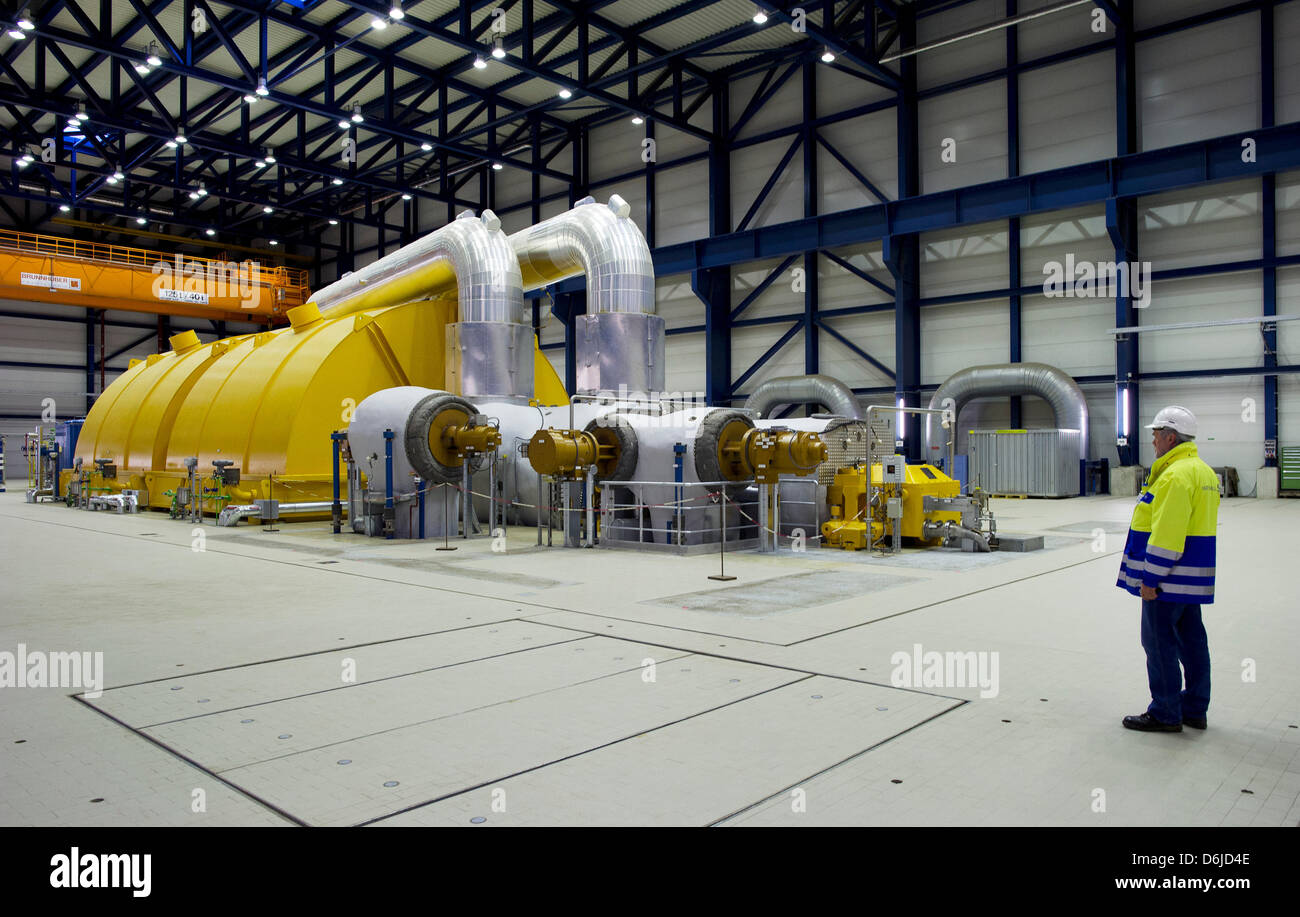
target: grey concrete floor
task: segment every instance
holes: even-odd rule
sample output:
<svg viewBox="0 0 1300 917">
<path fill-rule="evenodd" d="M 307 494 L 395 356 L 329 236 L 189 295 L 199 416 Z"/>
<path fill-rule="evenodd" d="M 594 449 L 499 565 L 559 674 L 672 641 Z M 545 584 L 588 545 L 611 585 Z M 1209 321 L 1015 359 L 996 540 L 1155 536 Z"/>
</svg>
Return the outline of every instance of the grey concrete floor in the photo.
<svg viewBox="0 0 1300 917">
<path fill-rule="evenodd" d="M 716 556 L 672 557 L 613 550 L 538 549 L 531 529 L 511 530 L 506 552 L 492 552 L 490 538 L 461 541 L 457 552 L 434 552 L 434 545 L 331 535 L 325 523 L 281 524 L 281 532 L 191 526 L 156 513 L 125 517 L 28 503 L 14 490 L 0 496 L 0 653 L 103 653 L 103 693 L 72 687 L 0 687 L 0 825 L 512 825 L 543 824 L 1296 825 L 1300 820 L 1300 603 L 1293 565 L 1300 501 L 1226 499 L 1220 515 L 1218 596 L 1205 612 L 1215 678 L 1208 731 L 1151 735 L 1123 730 L 1121 716 L 1144 711 L 1148 698 L 1138 630 L 1139 602 L 1113 586 L 1132 498 L 994 501 L 1001 531 L 1045 534 L 1047 550 L 1024 555 L 914 552 L 890 559 L 823 549 L 729 556 L 734 583 L 711 582 Z M 933 670 L 927 653 L 974 664 L 970 669 Z M 929 671 L 904 672 L 904 657 Z"/>
</svg>

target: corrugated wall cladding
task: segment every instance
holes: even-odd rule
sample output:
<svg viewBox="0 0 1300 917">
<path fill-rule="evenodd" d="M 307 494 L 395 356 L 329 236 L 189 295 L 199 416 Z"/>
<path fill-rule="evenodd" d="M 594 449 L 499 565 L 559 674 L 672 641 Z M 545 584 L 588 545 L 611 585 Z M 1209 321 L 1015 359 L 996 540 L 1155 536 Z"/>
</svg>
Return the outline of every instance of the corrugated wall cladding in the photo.
<svg viewBox="0 0 1300 917">
<path fill-rule="evenodd" d="M 921 234 L 921 297 L 925 299 L 952 294 L 1006 288 L 1009 281 L 1007 224 L 1000 222 L 973 225 L 954 231 Z"/>
<path fill-rule="evenodd" d="M 1083 5 L 1029 21 L 1016 27 L 1020 61 L 1025 61 L 1076 48 L 1115 37 L 1115 28 L 1097 5 Z M 1060 0 L 1019 0 L 1018 11 L 1026 13 L 1055 5 Z M 1106 55 L 1106 59 L 1113 65 L 1113 57 Z"/>
<path fill-rule="evenodd" d="M 1142 198 L 1139 202 L 1139 257 L 1152 262 L 1155 272 L 1198 265 L 1257 259 L 1261 256 L 1262 232 L 1260 213 L 1260 182 L 1254 179 L 1182 190 L 1163 195 Z"/>
<path fill-rule="evenodd" d="M 1292 2 L 1274 8 L 1275 100 L 1275 119 L 1278 124 L 1300 120 L 1300 7 Z"/>
<path fill-rule="evenodd" d="M 1001 179 L 1007 177 L 1007 116 L 1005 79 L 921 100 L 919 107 L 919 138 L 921 169 L 921 193 L 926 194 L 957 187 Z M 953 150 L 948 158 L 955 161 L 944 161 L 945 150 Z"/>
<path fill-rule="evenodd" d="M 947 46 L 942 49 L 918 55 L 918 88 L 925 89 L 1003 67 L 1006 61 L 1004 32 L 996 31 Z M 917 23 L 917 42 L 922 44 L 979 26 L 983 26 L 1006 18 L 1006 6 L 1004 0 L 972 0 L 941 15 L 922 17 Z"/>
<path fill-rule="evenodd" d="M 1116 103 L 1113 55 L 1095 54 L 1083 58 L 1032 71 L 1019 76 L 1020 172 L 1024 174 L 1107 158 L 1116 154 Z"/>
<path fill-rule="evenodd" d="M 1143 151 L 1259 127 L 1259 15 L 1247 14 L 1141 42 L 1137 55 L 1139 127 Z"/>
</svg>

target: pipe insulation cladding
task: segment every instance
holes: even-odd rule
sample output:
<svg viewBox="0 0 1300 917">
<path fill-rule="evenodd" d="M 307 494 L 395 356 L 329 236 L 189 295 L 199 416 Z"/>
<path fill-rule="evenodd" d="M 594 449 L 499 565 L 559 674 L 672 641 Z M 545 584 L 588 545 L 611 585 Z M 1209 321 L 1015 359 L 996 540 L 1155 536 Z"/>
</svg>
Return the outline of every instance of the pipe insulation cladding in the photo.
<svg viewBox="0 0 1300 917">
<path fill-rule="evenodd" d="M 941 415 L 925 414 L 922 421 L 923 448 L 922 459 L 929 463 L 940 458 L 949 435 L 955 439 L 960 411 L 968 402 L 977 398 L 999 396 L 1035 395 L 1048 401 L 1053 411 L 1057 428 L 1080 431 L 1079 459 L 1086 461 L 1088 457 L 1088 435 L 1089 413 L 1084 394 L 1072 377 L 1058 368 L 1043 363 L 1013 363 L 970 367 L 954 374 L 942 383 L 930 400 L 929 409 L 952 411 L 945 419 L 950 422 L 952 428 L 945 430 L 941 423 Z"/>
</svg>

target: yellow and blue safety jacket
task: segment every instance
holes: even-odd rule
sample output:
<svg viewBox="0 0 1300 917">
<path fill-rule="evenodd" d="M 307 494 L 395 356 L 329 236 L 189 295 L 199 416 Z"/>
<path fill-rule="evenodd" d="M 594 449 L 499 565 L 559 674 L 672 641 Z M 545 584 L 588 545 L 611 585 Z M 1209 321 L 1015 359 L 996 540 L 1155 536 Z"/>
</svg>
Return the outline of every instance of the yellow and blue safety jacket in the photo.
<svg viewBox="0 0 1300 917">
<path fill-rule="evenodd" d="M 1155 461 L 1142 490 L 1133 513 L 1117 585 L 1138 596 L 1143 585 L 1157 587 L 1159 600 L 1192 604 L 1212 603 L 1215 581 L 1217 514 L 1220 500 L 1217 477 L 1212 469 L 1199 458 L 1195 443 L 1188 442 L 1177 445 Z"/>
</svg>

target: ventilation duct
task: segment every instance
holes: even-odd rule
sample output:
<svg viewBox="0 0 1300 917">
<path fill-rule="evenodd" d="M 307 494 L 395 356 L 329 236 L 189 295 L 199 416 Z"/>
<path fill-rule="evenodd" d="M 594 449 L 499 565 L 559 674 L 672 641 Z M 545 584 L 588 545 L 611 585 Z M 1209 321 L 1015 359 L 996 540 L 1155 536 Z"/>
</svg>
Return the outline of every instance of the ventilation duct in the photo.
<svg viewBox="0 0 1300 917">
<path fill-rule="evenodd" d="M 746 401 L 744 407 L 755 412 L 755 417 L 768 418 L 775 407 L 786 404 L 815 403 L 822 405 L 832 414 L 851 419 L 861 419 L 863 414 L 856 397 L 849 387 L 835 378 L 825 375 L 779 377 L 767 380 L 758 386 Z"/>
</svg>

